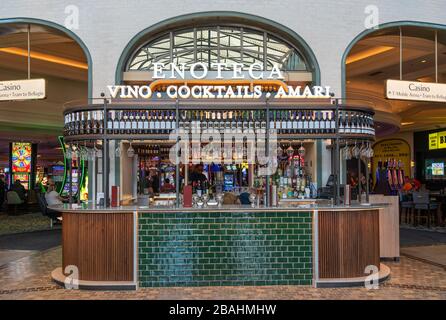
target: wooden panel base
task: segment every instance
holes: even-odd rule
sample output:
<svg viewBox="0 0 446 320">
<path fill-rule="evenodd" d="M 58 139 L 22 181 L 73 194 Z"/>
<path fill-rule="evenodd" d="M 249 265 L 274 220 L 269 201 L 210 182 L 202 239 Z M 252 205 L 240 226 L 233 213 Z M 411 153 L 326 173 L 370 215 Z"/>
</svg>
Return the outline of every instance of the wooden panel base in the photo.
<svg viewBox="0 0 446 320">
<path fill-rule="evenodd" d="M 365 268 L 370 265 L 380 266 L 379 220 L 379 210 L 351 210 L 347 211 L 323 211 L 319 212 L 318 230 L 319 236 L 319 278 L 353 278 L 365 276 Z"/>
<path fill-rule="evenodd" d="M 134 281 L 134 274 L 133 213 L 104 213 L 94 212 L 84 213 L 79 212 L 77 213 L 63 213 L 63 230 L 62 234 L 63 256 L 63 265 L 64 271 L 66 266 L 73 265 L 78 268 L 79 276 L 79 280 L 104 281 Z"/>
</svg>

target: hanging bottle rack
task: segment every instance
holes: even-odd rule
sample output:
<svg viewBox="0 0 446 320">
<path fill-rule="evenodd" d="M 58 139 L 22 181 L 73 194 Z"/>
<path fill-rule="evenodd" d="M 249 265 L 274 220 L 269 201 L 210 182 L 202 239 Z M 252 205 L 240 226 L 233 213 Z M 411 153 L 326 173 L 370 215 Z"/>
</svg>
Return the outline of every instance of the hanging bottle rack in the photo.
<svg viewBox="0 0 446 320">
<path fill-rule="evenodd" d="M 278 138 L 291 139 L 326 139 L 335 138 L 374 139 L 375 133 L 373 117 L 374 113 L 371 107 L 331 103 L 302 105 L 292 101 L 267 102 L 233 101 L 222 101 L 177 102 L 169 100 L 150 103 L 117 103 L 85 104 L 66 107 L 64 114 L 64 134 L 66 141 L 75 141 L 102 139 L 157 139 L 164 140 L 169 138 L 169 134 L 176 129 L 184 130 L 193 133 L 209 130 L 220 133 L 277 132 Z"/>
</svg>

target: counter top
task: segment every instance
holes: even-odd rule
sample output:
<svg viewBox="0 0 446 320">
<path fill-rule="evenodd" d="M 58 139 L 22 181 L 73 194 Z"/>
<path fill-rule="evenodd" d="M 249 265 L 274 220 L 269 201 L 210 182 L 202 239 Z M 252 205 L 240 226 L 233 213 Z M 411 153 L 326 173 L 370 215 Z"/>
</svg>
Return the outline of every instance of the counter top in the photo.
<svg viewBox="0 0 446 320">
<path fill-rule="evenodd" d="M 278 212 L 301 211 L 348 211 L 352 210 L 356 211 L 361 210 L 379 209 L 387 206 L 387 204 L 384 203 L 380 204 L 353 204 L 349 206 L 340 205 L 320 204 L 282 205 L 275 207 L 253 207 L 246 205 L 224 205 L 220 207 L 192 208 L 184 208 L 145 206 L 140 206 L 134 205 L 114 207 L 107 207 L 90 204 L 83 204 L 79 205 L 75 204 L 68 204 L 49 206 L 50 209 L 61 212 L 98 212 L 102 213 L 119 212 L 137 212 L 141 213 L 150 212 L 204 212 L 228 212 L 228 211 L 236 213 L 243 212 L 254 212 L 271 211 Z"/>
</svg>

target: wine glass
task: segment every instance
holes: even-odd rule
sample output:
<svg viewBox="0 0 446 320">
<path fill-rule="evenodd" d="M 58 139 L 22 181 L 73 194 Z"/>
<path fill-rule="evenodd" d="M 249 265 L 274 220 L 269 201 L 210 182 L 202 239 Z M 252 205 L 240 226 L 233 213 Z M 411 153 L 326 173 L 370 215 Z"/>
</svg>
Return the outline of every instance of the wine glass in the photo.
<svg viewBox="0 0 446 320">
<path fill-rule="evenodd" d="M 223 199 L 223 193 L 217 193 L 216 198 L 216 199 L 218 203 L 218 207 L 222 207 Z"/>
<path fill-rule="evenodd" d="M 209 200 L 209 195 L 206 193 L 202 195 L 201 199 L 203 203 L 203 206 L 206 207 L 207 207 L 207 204 Z"/>
<path fill-rule="evenodd" d="M 249 200 L 251 203 L 251 207 L 254 208 L 255 208 L 256 204 L 256 202 L 255 204 L 256 198 L 257 196 L 255 192 L 251 192 L 249 196 Z"/>
</svg>

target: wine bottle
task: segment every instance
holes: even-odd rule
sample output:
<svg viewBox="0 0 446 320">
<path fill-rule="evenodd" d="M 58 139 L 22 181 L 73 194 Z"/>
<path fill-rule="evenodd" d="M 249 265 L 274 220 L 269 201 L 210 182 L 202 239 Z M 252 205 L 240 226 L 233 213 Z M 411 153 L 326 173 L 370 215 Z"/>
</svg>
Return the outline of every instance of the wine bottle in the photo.
<svg viewBox="0 0 446 320">
<path fill-rule="evenodd" d="M 117 113 L 117 111 L 113 110 L 112 113 L 112 118 L 111 116 L 112 122 L 112 128 L 111 126 L 112 131 L 110 131 L 110 133 L 117 134 L 119 130 L 119 123 Z"/>
<path fill-rule="evenodd" d="M 141 120 L 141 112 L 142 111 L 139 110 L 135 111 L 136 131 L 138 135 L 143 133 L 143 122 Z"/>
<path fill-rule="evenodd" d="M 304 111 L 303 114 L 303 132 L 304 134 L 308 134 L 309 132 L 309 115 L 307 111 Z"/>
<path fill-rule="evenodd" d="M 345 113 L 340 112 L 339 125 L 339 132 L 340 134 L 344 134 L 345 132 Z"/>
<path fill-rule="evenodd" d="M 313 111 L 309 111 L 309 133 L 311 134 L 315 133 L 315 115 Z"/>
<path fill-rule="evenodd" d="M 98 134 L 104 134 L 104 122 L 103 115 L 104 115 L 102 111 L 97 111 L 97 113 L 96 117 L 98 120 L 96 121 L 96 125 Z"/>
<path fill-rule="evenodd" d="M 261 111 L 259 116 L 260 118 L 260 127 L 262 130 L 266 130 L 267 125 L 266 122 L 266 113 L 265 111 Z"/>
</svg>

